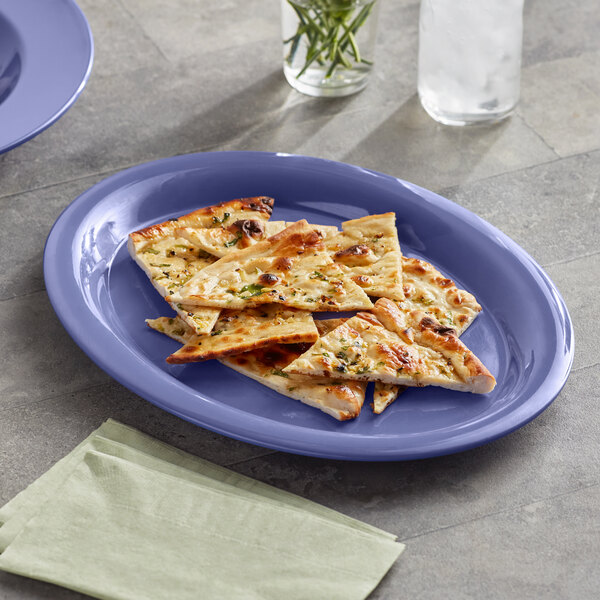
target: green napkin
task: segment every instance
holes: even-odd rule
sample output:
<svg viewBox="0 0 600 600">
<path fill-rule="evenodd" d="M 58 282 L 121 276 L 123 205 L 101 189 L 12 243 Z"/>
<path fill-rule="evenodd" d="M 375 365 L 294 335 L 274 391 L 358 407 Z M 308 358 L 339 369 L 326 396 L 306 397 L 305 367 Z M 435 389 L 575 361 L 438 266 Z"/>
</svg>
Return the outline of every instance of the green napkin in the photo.
<svg viewBox="0 0 600 600">
<path fill-rule="evenodd" d="M 0 510 L 1 569 L 51 582 L 101 598 L 129 599 L 156 598 L 291 598 L 366 598 L 404 549 L 393 536 L 331 510 L 174 449 L 111 420 L 103 426 L 22 493 Z"/>
</svg>

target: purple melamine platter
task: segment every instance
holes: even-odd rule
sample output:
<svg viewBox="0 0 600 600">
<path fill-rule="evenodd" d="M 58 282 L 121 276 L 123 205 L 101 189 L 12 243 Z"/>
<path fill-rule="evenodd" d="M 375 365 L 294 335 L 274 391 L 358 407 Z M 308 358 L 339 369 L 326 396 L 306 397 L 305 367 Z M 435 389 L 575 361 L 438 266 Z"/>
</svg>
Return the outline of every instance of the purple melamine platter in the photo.
<svg viewBox="0 0 600 600">
<path fill-rule="evenodd" d="M 93 41 L 90 28 L 84 15 L 73 0 L 8 0 L 0 3 L 0 153 L 10 150 L 39 134 L 62 116 L 75 101 L 83 89 L 90 75 L 93 59 Z"/>
<path fill-rule="evenodd" d="M 44 257 L 45 281 L 53 307 L 71 336 L 97 364 L 125 386 L 161 408 L 205 428 L 247 442 L 284 451 L 322 457 L 353 460 L 406 460 L 441 455 L 469 449 L 501 437 L 532 420 L 552 402 L 566 381 L 573 359 L 573 336 L 570 318 L 559 292 L 538 264 L 510 238 L 472 213 L 441 196 L 391 176 L 345 164 L 304 156 L 250 152 L 189 154 L 140 165 L 108 178 L 78 197 L 58 219 L 49 236 Z M 474 293 L 484 309 L 462 338 L 499 381 L 494 391 L 486 396 L 455 392 L 439 388 L 418 388 L 407 391 L 381 415 L 373 415 L 367 401 L 357 420 L 340 423 L 317 410 L 280 395 L 214 361 L 185 365 L 168 365 L 164 360 L 179 344 L 145 327 L 144 318 L 171 315 L 169 308 L 126 252 L 127 233 L 211 204 L 239 197 L 266 195 L 275 197 L 274 219 L 293 221 L 304 217 L 313 223 L 339 225 L 341 221 L 381 212 L 396 211 L 400 243 L 404 254 L 427 259 L 460 286 Z"/>
</svg>

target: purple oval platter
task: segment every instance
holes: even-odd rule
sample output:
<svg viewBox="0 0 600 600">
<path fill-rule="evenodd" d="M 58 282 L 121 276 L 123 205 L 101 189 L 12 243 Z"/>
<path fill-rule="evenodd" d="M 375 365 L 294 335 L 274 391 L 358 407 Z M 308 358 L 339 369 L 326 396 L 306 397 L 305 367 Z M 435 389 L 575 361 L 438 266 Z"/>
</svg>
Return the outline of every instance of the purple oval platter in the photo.
<svg viewBox="0 0 600 600">
<path fill-rule="evenodd" d="M 474 214 L 437 194 L 393 177 L 354 166 L 305 156 L 251 152 L 225 152 L 185 155 L 144 164 L 110 177 L 79 196 L 60 216 L 47 239 L 44 260 L 45 281 L 52 305 L 68 332 L 91 359 L 122 384 L 154 404 L 197 425 L 239 440 L 279 450 L 321 457 L 352 460 L 404 460 L 436 456 L 470 449 L 505 435 L 533 419 L 554 400 L 567 379 L 573 359 L 572 323 L 559 292 L 538 264 L 510 238 Z M 292 221 L 305 218 L 311 223 L 340 225 L 341 221 L 378 213 L 396 211 L 400 244 L 405 255 L 424 258 L 477 297 L 484 309 L 462 338 L 495 376 L 498 383 L 492 394 L 478 395 L 430 387 L 409 389 L 381 415 L 371 413 L 369 393 L 360 417 L 350 422 L 339 422 L 317 410 L 280 395 L 214 361 L 184 365 L 168 365 L 164 360 L 179 344 L 147 328 L 143 319 L 173 314 L 126 251 L 126 238 L 130 232 L 189 212 L 200 207 L 240 197 L 264 195 L 275 197 L 274 219 Z"/>
<path fill-rule="evenodd" d="M 93 59 L 93 40 L 89 24 L 74 0 L 10 0 L 0 3 L 0 153 L 5 152 L 33 138 L 55 122 L 71 107 L 83 89 L 90 75 Z"/>
</svg>

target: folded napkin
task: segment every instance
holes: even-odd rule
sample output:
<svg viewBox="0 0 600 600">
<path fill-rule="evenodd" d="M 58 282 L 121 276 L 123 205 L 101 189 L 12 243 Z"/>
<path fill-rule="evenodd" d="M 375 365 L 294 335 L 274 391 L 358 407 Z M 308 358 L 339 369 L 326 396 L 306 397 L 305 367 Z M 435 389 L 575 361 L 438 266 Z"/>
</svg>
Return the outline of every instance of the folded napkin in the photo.
<svg viewBox="0 0 600 600">
<path fill-rule="evenodd" d="M 197 598 L 291 599 L 336 598 L 347 600 L 366 598 L 405 548 L 390 534 L 309 501 L 192 456 L 111 420 L 102 426 L 39 479 L 0 509 L 0 569 L 51 582 L 100 598 L 114 599 Z"/>
</svg>

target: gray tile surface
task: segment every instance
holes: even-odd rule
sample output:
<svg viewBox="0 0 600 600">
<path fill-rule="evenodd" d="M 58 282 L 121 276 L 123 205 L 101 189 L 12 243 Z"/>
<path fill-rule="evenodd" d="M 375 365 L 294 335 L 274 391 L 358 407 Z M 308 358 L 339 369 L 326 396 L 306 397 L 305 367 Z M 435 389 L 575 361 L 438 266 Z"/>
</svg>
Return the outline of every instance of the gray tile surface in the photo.
<svg viewBox="0 0 600 600">
<path fill-rule="evenodd" d="M 598 228 L 600 221 L 599 185 L 600 181 L 600 151 L 583 154 L 560 161 L 553 161 L 540 165 L 444 191 L 446 196 L 476 213 L 496 226 L 522 246 L 539 262 L 544 266 L 567 261 L 600 251 Z"/>
<path fill-rule="evenodd" d="M 96 61 L 90 82 L 75 105 L 56 124 L 26 144 L 0 157 L 0 338 L 3 360 L 0 375 L 0 503 L 10 499 L 107 418 L 116 418 L 183 449 L 392 531 L 407 543 L 407 550 L 371 597 L 379 599 L 594 599 L 600 596 L 598 510 L 600 494 L 598 309 L 600 271 L 599 214 L 600 134 L 600 13 L 596 0 L 526 0 L 522 100 L 515 117 L 495 127 L 452 129 L 435 124 L 420 108 L 415 92 L 419 1 L 388 1 L 382 5 L 375 71 L 367 89 L 357 96 L 334 100 L 308 98 L 293 91 L 282 78 L 278 2 L 231 0 L 172 0 L 80 0 L 95 33 Z M 574 322 L 576 341 L 574 369 L 563 391 L 549 408 L 525 427 L 488 445 L 456 455 L 403 463 L 349 463 L 288 455 L 241 443 L 195 427 L 154 407 L 113 381 L 83 354 L 60 325 L 43 290 L 42 255 L 44 242 L 57 215 L 72 199 L 105 176 L 144 161 L 194 151 L 231 149 L 304 153 L 362 165 L 435 189 L 490 221 L 522 245 L 546 269 L 564 297 Z M 82 595 L 0 572 L 0 600 L 77 599 Z"/>
<path fill-rule="evenodd" d="M 600 85 L 598 81 L 598 62 L 600 58 L 600 52 L 593 52 L 573 57 L 535 64 L 523 70 L 522 83 L 522 97 L 518 111 L 525 120 L 558 155 L 567 156 L 596 149 L 600 135 Z"/>
<path fill-rule="evenodd" d="M 600 366 L 574 371 L 558 400 L 536 420 L 506 437 L 482 447 L 455 455 L 419 461 L 388 463 L 353 463 L 277 454 L 261 457 L 233 467 L 238 471 L 319 502 L 394 533 L 402 539 L 409 538 L 478 519 L 497 512 L 600 483 L 600 448 L 596 442 L 597 426 L 590 418 L 600 400 Z"/>
<path fill-rule="evenodd" d="M 600 486 L 595 485 L 566 494 L 530 503 L 483 518 L 412 539 L 406 540 L 410 550 L 394 567 L 371 598 L 380 600 L 407 597 L 431 600 L 466 600 L 518 598 L 522 600 L 536 600 L 544 598 L 581 599 L 591 600 L 597 596 L 600 580 L 597 564 L 598 540 L 597 512 L 600 501 Z"/>
<path fill-rule="evenodd" d="M 193 425 L 159 409 L 113 381 L 83 390 L 12 407 L 0 408 L 0 438 L 2 442 L 2 470 L 0 474 L 0 505 L 9 500 L 25 486 L 45 472 L 53 464 L 65 455 L 104 421 L 108 415 L 121 422 L 132 426 L 165 442 L 219 464 L 227 464 L 247 460 L 271 451 L 224 437 Z M 56 439 L 56 432 L 61 432 L 60 439 Z"/>
<path fill-rule="evenodd" d="M 527 66 L 561 58 L 575 57 L 585 52 L 590 52 L 600 50 L 600 37 L 598 33 L 600 25 L 600 13 L 597 5 L 593 2 L 581 2 L 577 0 L 526 0 L 524 4 L 524 20 L 523 65 Z"/>
</svg>

